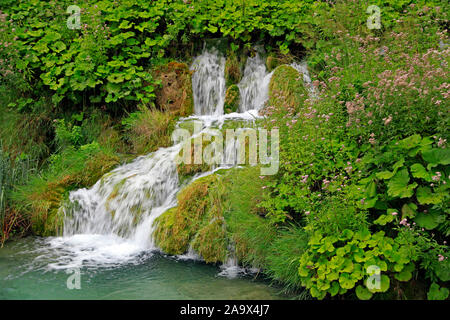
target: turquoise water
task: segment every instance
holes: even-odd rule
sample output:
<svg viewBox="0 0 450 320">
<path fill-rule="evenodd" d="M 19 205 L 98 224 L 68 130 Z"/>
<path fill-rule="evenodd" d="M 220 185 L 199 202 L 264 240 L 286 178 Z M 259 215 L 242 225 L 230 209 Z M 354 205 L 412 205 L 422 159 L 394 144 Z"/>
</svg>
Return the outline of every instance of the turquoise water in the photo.
<svg viewBox="0 0 450 320">
<path fill-rule="evenodd" d="M 282 299 L 287 297 L 280 294 L 278 289 L 261 280 L 254 280 L 252 275 L 244 275 L 231 279 L 219 275 L 220 268 L 197 261 L 179 259 L 165 256 L 159 253 L 145 252 L 131 260 L 114 264 L 98 265 L 85 260 L 80 269 L 80 290 L 74 289 L 70 290 L 67 286 L 67 279 L 74 274 L 65 273 L 67 269 L 56 267 L 65 259 L 69 262 L 71 253 L 48 245 L 48 239 L 30 237 L 8 243 L 0 251 L 0 299 L 171 299 Z"/>
</svg>

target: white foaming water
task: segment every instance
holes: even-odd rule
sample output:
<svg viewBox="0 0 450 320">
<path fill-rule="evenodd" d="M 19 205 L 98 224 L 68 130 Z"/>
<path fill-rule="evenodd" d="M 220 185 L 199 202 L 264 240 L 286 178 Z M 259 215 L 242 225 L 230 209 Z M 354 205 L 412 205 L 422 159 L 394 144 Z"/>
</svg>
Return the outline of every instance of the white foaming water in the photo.
<svg viewBox="0 0 450 320">
<path fill-rule="evenodd" d="M 195 59 L 190 69 L 195 72 L 192 77 L 192 82 L 194 97 L 194 111 L 196 115 L 220 115 L 224 113 L 223 109 L 226 90 L 225 77 L 225 66 L 226 60 L 216 49 L 206 49 L 206 46 L 202 54 Z"/>
<path fill-rule="evenodd" d="M 52 253 L 52 263 L 47 266 L 51 269 L 58 269 L 88 266 L 108 266 L 131 262 L 137 263 L 157 249 L 152 238 L 154 220 L 168 209 L 177 205 L 176 195 L 181 190 L 174 159 L 183 146 L 178 144 L 168 148 L 162 148 L 148 155 L 137 158 L 131 163 L 122 165 L 105 175 L 91 189 L 80 189 L 70 193 L 68 202 L 61 208 L 65 215 L 63 236 L 44 239 Z M 248 59 L 243 79 L 239 86 L 243 93 L 244 101 L 240 109 L 241 113 L 223 114 L 223 108 L 225 92 L 225 82 L 224 73 L 225 59 L 214 49 L 206 50 L 196 59 L 190 69 L 195 70 L 193 77 L 193 86 L 195 115 L 179 121 L 196 119 L 202 122 L 201 132 L 207 132 L 212 126 L 220 128 L 227 119 L 251 121 L 258 117 L 258 111 L 268 98 L 268 87 L 271 75 L 267 73 L 263 61 L 258 55 Z M 230 254 L 230 258 L 224 265 L 221 274 L 229 278 L 246 272 L 239 267 L 234 254 Z M 198 255 L 192 250 L 178 258 L 199 260 Z M 196 179 L 208 175 L 221 168 L 231 168 L 237 163 L 229 163 L 224 166 L 195 177 Z M 224 157 L 237 152 L 236 145 L 226 147 Z M 308 74 L 302 69 L 303 76 Z"/>
<path fill-rule="evenodd" d="M 257 51 L 254 57 L 249 57 L 247 60 L 242 80 L 238 85 L 240 92 L 240 104 L 239 108 L 240 112 L 246 112 L 250 110 L 260 110 L 268 99 L 269 91 L 269 85 L 271 77 L 273 73 L 268 73 L 264 62 L 259 53 Z"/>
</svg>

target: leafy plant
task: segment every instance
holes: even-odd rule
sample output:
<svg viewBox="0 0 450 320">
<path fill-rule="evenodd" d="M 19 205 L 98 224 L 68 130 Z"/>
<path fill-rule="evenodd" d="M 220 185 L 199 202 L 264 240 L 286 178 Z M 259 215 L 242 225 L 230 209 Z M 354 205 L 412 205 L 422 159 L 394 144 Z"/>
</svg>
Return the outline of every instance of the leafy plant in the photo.
<svg viewBox="0 0 450 320">
<path fill-rule="evenodd" d="M 362 229 L 356 232 L 346 229 L 338 236 L 323 237 L 319 232 L 315 232 L 308 241 L 309 248 L 300 258 L 299 272 L 303 285 L 310 290 L 311 295 L 316 298 L 323 299 L 328 293 L 332 296 L 345 294 L 348 290 L 356 289 L 356 294 L 358 298 L 366 300 L 371 298 L 374 293 L 385 292 L 389 289 L 392 276 L 399 281 L 407 281 L 411 279 L 414 268 L 413 258 L 408 250 L 399 240 L 385 236 L 385 232 L 379 232 L 372 234 L 366 229 Z M 370 271 L 375 269 L 379 277 L 379 286 L 371 286 L 368 279 L 364 279 L 374 275 L 374 271 Z"/>
</svg>

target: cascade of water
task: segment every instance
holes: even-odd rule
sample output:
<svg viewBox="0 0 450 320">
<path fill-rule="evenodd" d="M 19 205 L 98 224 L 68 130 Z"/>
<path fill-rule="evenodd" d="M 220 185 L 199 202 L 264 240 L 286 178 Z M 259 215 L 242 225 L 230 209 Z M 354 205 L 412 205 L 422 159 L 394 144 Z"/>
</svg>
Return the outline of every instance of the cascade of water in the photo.
<svg viewBox="0 0 450 320">
<path fill-rule="evenodd" d="M 152 238 L 154 220 L 168 209 L 177 205 L 176 196 L 180 189 L 180 185 L 174 159 L 183 146 L 178 144 L 168 148 L 162 148 L 148 155 L 140 157 L 130 163 L 118 167 L 101 178 L 92 188 L 76 190 L 70 193 L 68 202 L 61 209 L 65 213 L 63 237 L 49 239 L 50 246 L 68 253 L 62 257 L 51 267 L 60 268 L 84 265 L 88 261 L 94 264 L 113 263 L 128 261 L 142 253 L 155 248 Z M 205 50 L 195 59 L 191 68 L 194 72 L 192 81 L 193 87 L 195 115 L 191 117 L 202 122 L 202 132 L 207 132 L 211 126 L 221 126 L 226 119 L 252 120 L 268 98 L 268 90 L 271 74 L 267 73 L 264 63 L 259 55 L 248 59 L 243 78 L 239 86 L 242 98 L 240 113 L 224 115 L 223 110 L 225 91 L 225 80 L 224 76 L 225 60 L 216 49 Z M 239 144 L 226 145 L 224 156 L 227 159 L 235 157 L 233 161 L 224 161 L 227 168 L 236 165 L 236 154 Z M 232 253 L 224 268 L 227 274 L 237 274 L 237 262 Z M 197 257 L 192 250 L 185 256 L 188 258 Z M 212 174 L 214 170 L 201 175 Z M 308 74 L 302 70 L 304 77 Z"/>
<path fill-rule="evenodd" d="M 238 85 L 240 92 L 241 99 L 239 108 L 240 112 L 245 112 L 251 110 L 257 110 L 261 109 L 268 98 L 269 84 L 272 73 L 268 73 L 264 61 L 258 52 L 256 52 L 254 57 L 249 57 L 247 60 L 242 80 Z"/>
<path fill-rule="evenodd" d="M 206 49 L 205 47 L 202 54 L 197 57 L 192 64 L 191 69 L 194 73 L 192 77 L 192 82 L 194 97 L 194 109 L 196 115 L 219 115 L 223 114 L 223 110 L 226 86 L 225 83 L 225 65 L 226 61 L 224 57 L 220 55 L 218 51 L 214 49 Z"/>
</svg>

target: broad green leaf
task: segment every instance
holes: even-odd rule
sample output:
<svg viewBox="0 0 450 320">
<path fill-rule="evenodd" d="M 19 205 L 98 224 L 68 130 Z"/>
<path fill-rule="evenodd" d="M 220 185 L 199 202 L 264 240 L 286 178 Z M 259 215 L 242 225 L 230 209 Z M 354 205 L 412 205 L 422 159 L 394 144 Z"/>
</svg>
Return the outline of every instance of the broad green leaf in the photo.
<svg viewBox="0 0 450 320">
<path fill-rule="evenodd" d="M 370 285 L 375 285 L 375 287 L 369 286 L 367 286 L 369 291 L 374 292 L 372 293 L 379 292 L 386 292 L 389 288 L 390 284 L 390 280 L 388 276 L 383 274 L 383 275 L 380 276 L 379 281 L 380 282 L 375 281 L 375 283 L 370 283 Z M 369 277 L 366 281 L 366 285 L 368 285 L 370 281 L 370 279 Z"/>
<path fill-rule="evenodd" d="M 342 273 L 339 278 L 339 283 L 342 288 L 347 289 L 351 289 L 354 287 L 357 280 L 353 279 L 348 273 Z"/>
<path fill-rule="evenodd" d="M 427 294 L 427 295 L 428 300 L 445 300 L 448 298 L 449 294 L 449 289 L 442 287 L 440 287 L 437 283 L 433 283 L 430 288 Z"/>
<path fill-rule="evenodd" d="M 392 222 L 394 220 L 394 216 L 391 214 L 386 214 L 381 216 L 373 222 L 376 224 L 381 225 L 386 225 L 388 223 Z"/>
<path fill-rule="evenodd" d="M 435 212 L 432 212 L 426 213 L 421 212 L 417 214 L 415 219 L 414 220 L 418 226 L 424 228 L 428 230 L 431 230 L 435 228 L 439 225 L 439 214 Z"/>
<path fill-rule="evenodd" d="M 376 177 L 379 179 L 383 179 L 384 180 L 392 178 L 394 176 L 394 172 L 387 171 L 384 171 L 376 173 Z"/>
<path fill-rule="evenodd" d="M 122 74 L 114 73 L 116 74 L 112 74 L 107 77 L 109 78 L 107 78 L 109 82 L 114 83 L 120 83 L 124 81 L 124 77 L 123 74 Z"/>
<path fill-rule="evenodd" d="M 395 277 L 397 280 L 405 282 L 410 280 L 412 277 L 412 273 L 410 271 L 406 270 L 403 270 L 399 273 L 395 274 Z"/>
<path fill-rule="evenodd" d="M 441 202 L 442 200 L 442 195 L 439 193 L 433 193 L 430 187 L 419 187 L 416 192 L 416 196 L 419 203 L 422 204 L 437 204 Z"/>
<path fill-rule="evenodd" d="M 430 180 L 431 182 L 431 177 L 430 173 L 426 170 L 424 166 L 418 163 L 416 163 L 411 166 L 411 173 L 414 178 L 421 178 L 429 182 Z"/>
<path fill-rule="evenodd" d="M 390 197 L 394 197 L 405 198 L 410 197 L 414 194 L 414 190 L 417 186 L 417 183 L 415 183 L 408 185 L 410 179 L 409 174 L 407 169 L 402 169 L 395 174 L 393 178 L 389 180 L 388 184 L 388 188 L 387 192 Z"/>
<path fill-rule="evenodd" d="M 369 230 L 365 228 L 355 233 L 354 238 L 362 241 L 366 241 L 366 240 L 370 239 L 371 235 Z"/>
<path fill-rule="evenodd" d="M 376 185 L 374 181 L 371 181 L 368 185 L 366 189 L 366 194 L 367 198 L 374 198 L 376 195 L 377 194 L 376 189 Z"/>
<path fill-rule="evenodd" d="M 46 35 L 41 39 L 44 41 L 51 43 L 55 42 L 61 38 L 61 35 L 59 33 L 52 31 L 50 31 L 46 33 Z"/>
<path fill-rule="evenodd" d="M 407 218 L 412 219 L 414 218 L 416 214 L 417 207 L 414 203 L 410 203 L 408 204 L 404 204 L 402 207 L 402 219 Z"/>
<path fill-rule="evenodd" d="M 53 50 L 58 53 L 59 53 L 64 50 L 66 49 L 66 45 L 61 41 L 58 41 L 56 42 L 51 46 L 52 50 Z"/>
<path fill-rule="evenodd" d="M 400 141 L 399 142 L 398 146 L 404 149 L 410 149 L 419 146 L 420 143 L 422 139 L 420 135 L 416 134 L 409 137 Z"/>
<path fill-rule="evenodd" d="M 33 49 L 41 54 L 49 52 L 49 48 L 48 48 L 46 43 L 42 41 L 39 41 L 33 48 Z"/>
<path fill-rule="evenodd" d="M 435 148 L 435 149 L 428 150 L 423 152 L 422 156 L 425 161 L 430 164 L 435 165 L 439 164 L 446 165 L 450 164 L 450 150 L 449 148 L 443 149 L 439 148 Z"/>
<path fill-rule="evenodd" d="M 130 21 L 125 20 L 123 20 L 119 26 L 120 29 L 129 29 L 135 24 L 133 23 L 128 22 Z"/>
<path fill-rule="evenodd" d="M 395 171 L 396 173 L 398 169 L 402 167 L 403 167 L 405 160 L 403 157 L 402 159 L 396 162 L 393 166 L 394 173 Z"/>
<path fill-rule="evenodd" d="M 445 282 L 450 281 L 450 259 L 447 258 L 442 261 L 439 261 L 435 267 L 434 266 L 434 271 L 436 275 L 440 280 Z"/>
<path fill-rule="evenodd" d="M 32 37 L 39 37 L 43 34 L 43 30 L 41 29 L 37 29 L 39 30 L 31 30 L 27 31 L 27 33 L 26 34 Z"/>
<path fill-rule="evenodd" d="M 355 291 L 358 298 L 358 299 L 363 300 L 370 300 L 373 295 L 373 293 L 371 292 L 366 288 L 360 285 L 358 285 Z"/>
<path fill-rule="evenodd" d="M 339 290 L 339 286 L 338 282 L 334 281 L 331 284 L 331 286 L 329 290 L 327 291 L 329 292 L 331 296 L 336 296 L 334 295 L 338 294 Z"/>
</svg>

